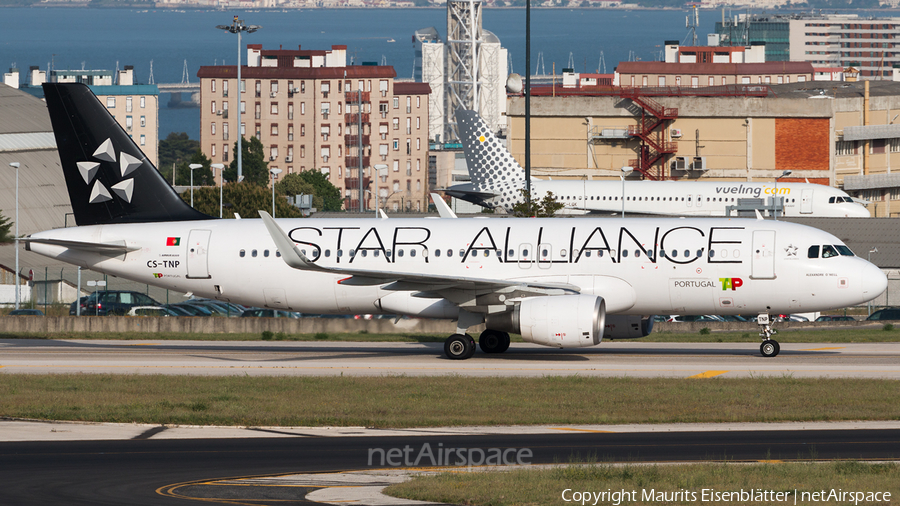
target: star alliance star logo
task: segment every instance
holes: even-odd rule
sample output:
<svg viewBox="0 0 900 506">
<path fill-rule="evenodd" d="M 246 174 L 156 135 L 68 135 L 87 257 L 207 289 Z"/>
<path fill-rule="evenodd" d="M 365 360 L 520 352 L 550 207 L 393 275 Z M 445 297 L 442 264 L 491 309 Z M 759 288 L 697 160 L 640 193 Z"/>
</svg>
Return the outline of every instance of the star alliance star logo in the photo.
<svg viewBox="0 0 900 506">
<path fill-rule="evenodd" d="M 790 244 L 783 250 L 786 252 L 787 256 L 797 256 L 797 252 L 798 248 L 792 244 Z"/>
<path fill-rule="evenodd" d="M 142 164 L 141 160 L 127 153 L 120 152 L 119 163 L 121 177 L 125 178 L 139 168 Z M 112 193 L 97 179 L 92 186 L 89 200 L 90 204 L 100 203 L 112 200 Z M 134 179 L 124 179 L 111 187 L 113 193 L 121 199 L 130 203 L 133 193 Z M 86 184 L 90 185 L 97 175 L 100 163 L 91 161 L 76 162 L 79 171 Z M 115 152 L 111 140 L 107 139 L 97 149 L 92 156 L 98 160 L 115 163 L 116 159 Z"/>
</svg>

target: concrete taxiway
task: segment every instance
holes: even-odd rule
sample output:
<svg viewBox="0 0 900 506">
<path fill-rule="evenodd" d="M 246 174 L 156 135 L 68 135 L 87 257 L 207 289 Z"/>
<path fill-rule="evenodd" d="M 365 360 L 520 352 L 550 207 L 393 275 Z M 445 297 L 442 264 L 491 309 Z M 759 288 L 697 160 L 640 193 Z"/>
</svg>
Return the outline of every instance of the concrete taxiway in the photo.
<svg viewBox="0 0 900 506">
<path fill-rule="evenodd" d="M 773 376 L 900 379 L 900 343 L 794 343 L 782 341 L 780 354 L 773 358 L 762 358 L 756 343 L 660 343 L 629 341 L 604 342 L 592 348 L 560 350 L 515 342 L 505 354 L 488 355 L 478 352 L 471 360 L 453 361 L 444 358 L 441 343 L 351 342 L 166 341 L 46 340 L 13 339 L 0 341 L 0 373 L 114 373 L 269 376 L 392 375 L 434 376 L 451 374 L 474 377 L 495 376 L 519 377 L 557 375 L 575 375 L 605 377 L 728 377 Z"/>
</svg>

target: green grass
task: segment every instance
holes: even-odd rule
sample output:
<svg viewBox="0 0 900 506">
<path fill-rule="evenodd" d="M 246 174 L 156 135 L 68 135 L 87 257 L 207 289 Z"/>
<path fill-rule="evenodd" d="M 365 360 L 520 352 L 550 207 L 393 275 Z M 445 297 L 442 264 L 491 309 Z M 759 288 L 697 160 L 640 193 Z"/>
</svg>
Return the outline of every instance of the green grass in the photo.
<svg viewBox="0 0 900 506">
<path fill-rule="evenodd" d="M 550 377 L 538 378 L 464 378 L 453 376 L 426 378 L 396 376 L 382 377 L 209 377 L 153 375 L 63 374 L 58 375 L 0 374 L 0 416 L 41 419 L 182 424 L 406 427 L 538 424 L 607 424 L 630 423 L 900 420 L 900 381 L 860 379 L 728 378 L 707 379 Z"/>
<path fill-rule="evenodd" d="M 262 333 L 223 333 L 209 334 L 118 332 L 96 333 L 63 332 L 49 333 L 0 333 L 0 339 L 79 339 L 102 340 L 142 340 L 146 341 L 175 340 L 227 341 L 258 341 L 263 340 L 302 341 L 393 342 L 422 342 L 443 343 L 448 334 L 404 333 L 372 334 L 365 331 L 350 333 L 324 333 L 296 334 L 272 333 L 267 331 Z M 775 336 L 779 341 L 787 343 L 839 343 L 900 342 L 900 329 L 876 326 L 871 328 L 852 328 L 832 330 L 783 330 Z M 718 331 L 702 332 L 655 332 L 646 337 L 632 340 L 616 340 L 617 343 L 628 342 L 639 343 L 643 342 L 760 343 L 756 326 L 749 326 L 744 330 L 729 332 Z M 520 336 L 512 335 L 512 342 L 523 342 Z"/>
<path fill-rule="evenodd" d="M 418 477 L 408 482 L 388 487 L 384 492 L 392 496 L 443 503 L 485 506 L 520 506 L 582 503 L 563 501 L 562 494 L 564 490 L 600 492 L 635 491 L 636 500 L 624 500 L 621 504 L 794 504 L 794 495 L 784 496 L 788 501 L 703 501 L 703 489 L 713 489 L 719 492 L 733 492 L 757 490 L 798 493 L 798 504 L 854 504 L 853 500 L 831 501 L 813 501 L 807 493 L 836 490 L 842 492 L 889 492 L 894 503 L 900 496 L 900 464 L 873 464 L 848 461 L 829 463 L 770 463 L 748 465 L 729 463 L 681 465 L 622 465 L 600 464 L 585 466 L 561 466 L 548 469 L 518 469 L 506 472 L 452 473 Z M 669 492 L 668 500 L 647 501 L 645 494 L 651 491 L 655 494 Z M 608 498 L 595 503 L 605 505 L 617 504 Z M 858 504 L 874 504 L 872 500 L 861 500 Z M 686 493 L 679 497 L 670 494 L 681 491 Z M 570 491 L 566 498 L 573 499 Z"/>
</svg>

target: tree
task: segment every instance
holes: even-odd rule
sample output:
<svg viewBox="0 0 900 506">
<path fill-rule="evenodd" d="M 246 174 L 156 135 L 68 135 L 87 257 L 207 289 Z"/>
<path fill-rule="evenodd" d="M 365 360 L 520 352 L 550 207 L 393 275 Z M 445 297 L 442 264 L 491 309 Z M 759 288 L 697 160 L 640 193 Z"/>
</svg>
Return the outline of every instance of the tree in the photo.
<svg viewBox="0 0 900 506">
<path fill-rule="evenodd" d="M 15 240 L 15 235 L 11 232 L 11 228 L 13 224 L 10 219 L 5 217 L 0 213 L 0 244 L 4 244 L 12 242 Z"/>
<path fill-rule="evenodd" d="M 168 181 L 172 181 L 172 172 L 173 164 L 186 163 L 187 160 L 191 159 L 195 152 L 200 150 L 200 142 L 189 138 L 187 133 L 178 133 L 172 132 L 163 140 L 159 141 L 159 154 L 158 169 Z M 180 167 L 176 169 L 176 173 L 182 170 Z"/>
<path fill-rule="evenodd" d="M 320 196 L 316 195 L 314 186 L 307 182 L 297 173 L 293 173 L 282 177 L 275 185 L 276 194 L 288 197 L 294 197 L 301 194 L 309 194 L 314 195 L 313 202 L 313 207 L 317 209 L 324 209 L 324 199 Z"/>
<path fill-rule="evenodd" d="M 312 186 L 314 190 L 313 194 L 323 199 L 323 204 L 320 210 L 325 211 L 341 211 L 343 202 L 340 190 L 328 181 L 325 175 L 320 170 L 309 170 L 297 174 L 301 179 Z"/>
<path fill-rule="evenodd" d="M 268 164 L 262 143 L 257 137 L 250 137 L 249 142 L 246 138 L 242 140 L 242 169 L 243 181 L 263 187 L 268 187 L 269 177 L 269 173 Z M 233 150 L 233 158 L 231 163 L 225 170 L 225 179 L 228 181 L 237 181 L 237 142 L 235 142 Z"/>
<path fill-rule="evenodd" d="M 271 213 L 272 209 L 272 191 L 255 184 L 245 182 L 241 183 L 229 182 L 222 188 L 223 196 L 223 218 L 234 218 L 234 213 L 238 213 L 243 218 L 258 218 L 258 211 L 262 210 Z M 207 186 L 194 190 L 194 207 L 199 211 L 214 217 L 219 216 L 219 188 Z M 276 195 L 276 217 L 302 217 L 300 210 L 289 204 L 283 196 Z M 187 202 L 191 201 L 189 192 L 184 192 L 181 196 Z"/>
<path fill-rule="evenodd" d="M 177 164 L 176 178 L 175 185 L 183 186 L 187 186 L 191 184 L 190 164 L 201 164 L 203 167 L 194 170 L 193 179 L 194 186 L 202 186 L 215 185 L 214 176 L 210 167 L 211 162 L 199 149 L 190 155 L 190 158 Z"/>
<path fill-rule="evenodd" d="M 535 201 L 530 195 L 527 189 L 523 188 L 519 190 L 524 200 L 513 206 L 512 210 L 514 215 L 520 217 L 553 217 L 558 210 L 564 208 L 564 204 L 556 200 L 554 194 L 548 191 L 540 201 Z"/>
</svg>

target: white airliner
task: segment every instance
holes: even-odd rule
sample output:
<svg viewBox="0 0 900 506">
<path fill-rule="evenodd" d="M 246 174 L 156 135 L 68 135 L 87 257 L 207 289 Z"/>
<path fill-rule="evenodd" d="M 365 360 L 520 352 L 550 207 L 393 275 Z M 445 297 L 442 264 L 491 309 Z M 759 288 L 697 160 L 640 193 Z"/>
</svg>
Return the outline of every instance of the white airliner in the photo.
<svg viewBox="0 0 900 506">
<path fill-rule="evenodd" d="M 274 219 L 261 210 L 262 219 L 223 220 L 206 217 L 183 202 L 89 90 L 81 84 L 43 84 L 76 220 L 78 226 L 41 232 L 26 239 L 30 251 L 104 273 L 173 290 L 250 305 L 314 313 L 383 313 L 458 320 L 457 333 L 448 338 L 443 349 L 450 359 L 467 359 L 475 352 L 475 341 L 465 333 L 470 326 L 486 323 L 479 345 L 488 354 L 506 351 L 510 332 L 520 333 L 526 341 L 559 348 L 592 346 L 607 338 L 645 337 L 652 330 L 652 313 L 705 314 L 815 311 L 866 303 L 886 289 L 886 277 L 876 266 L 856 256 L 832 234 L 793 223 L 742 219 L 491 218 L 479 219 Z M 776 356 L 780 346 L 766 334 L 760 350 L 764 356 Z"/>
<path fill-rule="evenodd" d="M 727 216 L 726 208 L 742 205 L 775 211 L 773 198 L 777 192 L 778 216 L 841 217 L 870 217 L 869 211 L 841 190 L 820 184 L 796 183 L 669 181 L 626 181 L 610 180 L 542 180 L 532 178 L 532 195 L 541 200 L 549 191 L 570 210 L 600 213 L 623 212 L 634 214 L 701 216 Z M 525 172 L 476 112 L 467 110 L 458 110 L 456 115 L 471 182 L 452 186 L 446 194 L 489 208 L 500 208 L 511 213 L 512 207 L 523 200 L 520 190 L 525 188 Z"/>
</svg>

